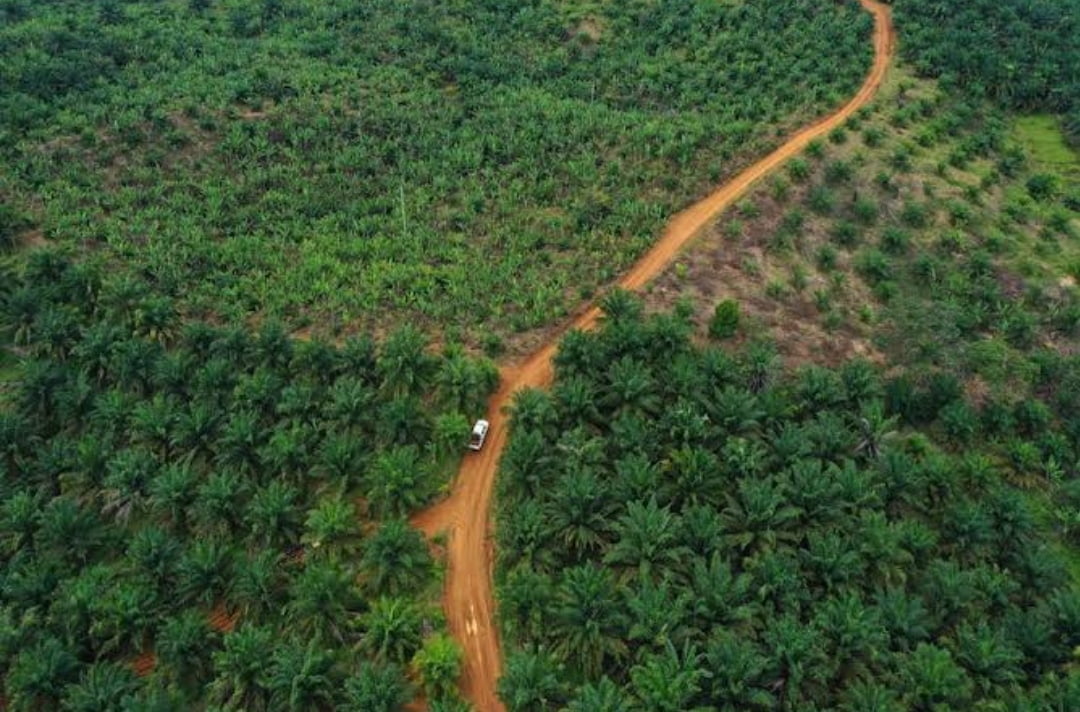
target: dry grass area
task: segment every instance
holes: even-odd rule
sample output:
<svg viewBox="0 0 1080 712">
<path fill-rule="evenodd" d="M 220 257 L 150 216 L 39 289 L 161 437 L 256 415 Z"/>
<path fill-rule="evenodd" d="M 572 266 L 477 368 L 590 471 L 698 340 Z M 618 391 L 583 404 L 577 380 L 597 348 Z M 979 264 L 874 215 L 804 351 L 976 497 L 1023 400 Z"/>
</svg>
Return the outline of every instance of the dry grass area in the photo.
<svg viewBox="0 0 1080 712">
<path fill-rule="evenodd" d="M 900 70 L 889 80 L 876 103 L 839 133 L 757 185 L 737 207 L 719 218 L 646 291 L 647 310 L 663 312 L 688 301 L 700 339 L 705 339 L 714 307 L 729 298 L 739 302 L 743 322 L 735 341 L 769 338 L 787 363 L 833 365 L 856 356 L 891 365 L 913 363 L 916 354 L 934 348 L 934 335 L 920 311 L 936 308 L 933 298 L 912 280 L 915 263 L 928 254 L 953 271 L 979 253 L 992 255 L 994 278 L 1006 300 L 1022 300 L 1035 288 L 1051 300 L 1068 300 L 1076 282 L 1060 268 L 1080 246 L 1067 229 L 1052 228 L 1056 205 L 1031 202 L 1024 189 L 1024 178 L 1040 166 L 1027 163 L 1019 177 L 1002 177 L 997 155 L 956 158 L 967 142 L 977 141 L 978 129 L 958 128 L 957 110 L 941 99 L 934 84 L 916 81 Z M 888 276 L 868 277 L 867 261 L 878 257 Z M 889 232 L 906 235 L 903 248 L 889 244 Z M 978 392 L 979 374 L 970 373 L 970 389 Z M 829 173 L 839 166 L 848 169 L 845 179 Z M 814 199 L 827 194 L 824 205 Z"/>
</svg>

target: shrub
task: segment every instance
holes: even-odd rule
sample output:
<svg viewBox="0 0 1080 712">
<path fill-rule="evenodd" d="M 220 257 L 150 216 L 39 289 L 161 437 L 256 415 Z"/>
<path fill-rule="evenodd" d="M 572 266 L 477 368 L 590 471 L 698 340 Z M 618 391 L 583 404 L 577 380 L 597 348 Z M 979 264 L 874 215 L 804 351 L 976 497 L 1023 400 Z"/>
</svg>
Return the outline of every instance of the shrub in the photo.
<svg viewBox="0 0 1080 712">
<path fill-rule="evenodd" d="M 832 213 L 835 207 L 835 199 L 831 191 L 823 185 L 818 185 L 813 188 L 808 197 L 808 204 L 811 210 L 820 215 L 828 215 Z"/>
<path fill-rule="evenodd" d="M 771 192 L 774 199 L 778 202 L 785 202 L 789 196 L 790 192 L 790 183 L 780 175 L 775 175 L 771 182 Z"/>
<path fill-rule="evenodd" d="M 862 136 L 864 144 L 868 147 L 872 148 L 880 146 L 884 139 L 885 135 L 881 129 L 874 127 L 869 127 L 864 130 Z"/>
<path fill-rule="evenodd" d="M 846 143 L 848 137 L 846 129 L 842 127 L 838 127 L 829 132 L 828 138 L 831 143 L 839 145 Z"/>
<path fill-rule="evenodd" d="M 917 229 L 926 227 L 929 222 L 929 211 L 925 205 L 912 201 L 905 201 L 900 214 L 900 218 L 903 223 L 908 226 Z"/>
<path fill-rule="evenodd" d="M 733 337 L 738 330 L 741 318 L 739 305 L 735 300 L 726 299 L 716 305 L 709 327 L 709 334 L 715 339 L 727 339 Z"/>
<path fill-rule="evenodd" d="M 890 165 L 896 172 L 908 172 L 912 170 L 911 151 L 905 147 L 899 147 L 894 151 L 889 160 Z"/>
<path fill-rule="evenodd" d="M 800 183 L 805 181 L 809 176 L 811 172 L 810 167 L 806 160 L 801 158 L 794 158 L 789 162 L 787 169 L 788 173 L 793 180 Z"/>
<path fill-rule="evenodd" d="M 873 225 L 877 220 L 879 211 L 879 207 L 877 203 L 871 199 L 866 197 L 860 197 L 855 202 L 852 209 L 855 217 L 859 222 L 865 225 Z"/>
<path fill-rule="evenodd" d="M 1057 175 L 1045 173 L 1040 173 L 1032 176 L 1027 180 L 1026 185 L 1027 190 L 1031 197 L 1038 201 L 1043 202 L 1053 198 L 1060 192 L 1060 179 Z"/>
<path fill-rule="evenodd" d="M 967 403 L 961 400 L 957 400 L 944 407 L 940 413 L 940 418 L 943 428 L 950 439 L 958 443 L 968 443 L 977 432 L 978 420 L 977 414 Z"/>
<path fill-rule="evenodd" d="M 872 248 L 862 252 L 857 259 L 856 268 L 866 281 L 873 285 L 891 278 L 892 274 L 892 268 L 886 255 L 880 251 Z"/>
<path fill-rule="evenodd" d="M 826 271 L 830 271 L 836 268 L 838 256 L 836 249 L 829 245 L 824 245 L 818 250 L 817 257 L 817 263 L 820 269 Z"/>
<path fill-rule="evenodd" d="M 891 254 L 901 254 L 906 253 L 910 245 L 911 238 L 909 233 L 901 228 L 893 227 L 889 227 L 884 230 L 881 239 L 881 246 L 883 250 Z"/>
<path fill-rule="evenodd" d="M 831 237 L 834 242 L 842 246 L 850 248 L 856 245 L 859 241 L 859 231 L 857 227 L 849 221 L 841 221 L 836 223 L 831 231 Z"/>
<path fill-rule="evenodd" d="M 836 184 L 846 183 L 850 182 L 854 175 L 854 171 L 851 165 L 844 161 L 838 160 L 829 163 L 825 169 L 825 177 L 828 182 Z"/>
<path fill-rule="evenodd" d="M 29 227 L 29 223 L 23 216 L 8 205 L 0 203 L 0 251 L 9 250 L 15 246 L 19 233 L 25 230 Z"/>
<path fill-rule="evenodd" d="M 781 229 L 792 234 L 797 233 L 803 228 L 805 221 L 805 215 L 800 209 L 794 209 L 785 214 L 781 222 Z"/>
</svg>

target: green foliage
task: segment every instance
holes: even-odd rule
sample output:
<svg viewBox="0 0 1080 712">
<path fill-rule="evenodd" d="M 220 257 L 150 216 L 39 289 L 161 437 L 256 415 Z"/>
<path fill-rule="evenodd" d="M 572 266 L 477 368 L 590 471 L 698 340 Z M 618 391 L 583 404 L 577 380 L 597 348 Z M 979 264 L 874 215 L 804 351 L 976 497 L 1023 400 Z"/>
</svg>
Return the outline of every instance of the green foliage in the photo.
<svg viewBox="0 0 1080 712">
<path fill-rule="evenodd" d="M 178 326 L 169 303 L 130 279 L 107 278 L 91 263 L 74 263 L 46 250 L 31 255 L 13 290 L 27 296 L 3 300 L 0 320 L 15 324 L 28 355 L 26 376 L 0 411 L 0 551 L 5 569 L 0 608 L 11 642 L 0 636 L 0 660 L 9 702 L 16 709 L 115 709 L 123 698 L 147 706 L 160 686 L 178 699 L 169 710 L 219 705 L 227 709 L 314 709 L 321 705 L 395 709 L 410 690 L 399 667 L 414 657 L 433 625 L 423 601 L 433 597 L 434 567 L 426 540 L 402 518 L 429 501 L 461 452 L 468 422 L 459 409 L 476 412 L 496 383 L 492 365 L 453 349 L 432 355 L 415 329 L 395 331 L 378 347 L 370 338 L 352 338 L 340 347 L 292 340 L 271 323 L 254 332 L 193 322 Z M 131 659 L 148 649 L 157 655 L 154 677 L 136 680 L 127 672 Z M 220 624 L 218 609 L 241 617 L 236 629 Z M 355 648 L 360 660 L 338 652 Z M 51 610 L 47 621 L 32 611 Z"/>
<path fill-rule="evenodd" d="M 268 317 L 329 336 L 396 323 L 413 323 L 431 335 L 454 326 L 466 341 L 496 355 L 499 338 L 559 319 L 643 252 L 668 214 L 773 140 L 773 127 L 816 115 L 856 90 L 871 60 L 871 17 L 853 4 L 792 0 L 755 4 L 714 3 L 687 8 L 663 3 L 610 3 L 584 9 L 579 3 L 535 2 L 525 6 L 480 0 L 442 5 L 419 1 L 332 4 L 313 0 L 6 3 L 0 36 L 0 160 L 9 169 L 2 202 L 23 213 L 45 204 L 35 221 L 64 245 L 96 249 L 118 269 L 152 277 L 156 292 L 172 297 L 182 312 L 230 322 Z"/>
<path fill-rule="evenodd" d="M 1073 611 L 1077 586 L 1066 574 L 1067 559 L 1045 544 L 1058 528 L 1076 531 L 1075 492 L 1062 493 L 1055 519 L 1038 517 L 1027 492 L 1014 487 L 1004 455 L 1029 449 L 1038 463 L 1043 437 L 1051 433 L 1066 477 L 1075 478 L 1080 433 L 1066 425 L 1065 412 L 1042 398 L 1021 401 L 998 426 L 1011 445 L 982 440 L 982 421 L 954 374 L 941 371 L 884 380 L 874 366 L 856 361 L 837 369 L 810 366 L 794 373 L 779 372 L 767 351 L 755 350 L 736 356 L 659 336 L 664 318 L 624 309 L 627 316 L 563 342 L 552 395 L 522 395 L 514 408 L 512 441 L 501 463 L 497 530 L 499 598 L 508 658 L 498 692 L 510 710 L 573 709 L 981 709 L 1006 699 L 1036 707 L 1069 671 L 1080 633 Z M 1065 391 L 1080 380 L 1080 359 L 1071 355 L 1047 361 Z M 625 408 L 630 391 L 651 410 Z M 901 422 L 928 425 L 926 431 L 907 430 Z"/>
<path fill-rule="evenodd" d="M 722 301 L 716 305 L 709 327 L 709 333 L 715 339 L 728 339 L 734 336 L 739 328 L 740 320 L 740 311 L 738 303 L 734 300 L 728 299 Z"/>
<path fill-rule="evenodd" d="M 1080 4 L 1073 0 L 971 0 L 948 9 L 933 0 L 896 0 L 896 23 L 904 39 L 902 51 L 922 74 L 941 78 L 948 88 L 979 97 L 988 97 L 1008 108 L 1030 110 L 1039 109 L 1057 112 L 1076 112 L 1080 106 L 1080 87 L 1069 72 L 1080 63 L 1080 48 L 1073 39 L 1080 34 Z"/>
<path fill-rule="evenodd" d="M 413 664 L 417 670 L 426 693 L 433 698 L 452 697 L 456 692 L 457 680 L 461 671 L 461 652 L 456 642 L 446 634 L 438 634 L 425 640 L 423 646 L 417 653 L 413 660 Z"/>
</svg>

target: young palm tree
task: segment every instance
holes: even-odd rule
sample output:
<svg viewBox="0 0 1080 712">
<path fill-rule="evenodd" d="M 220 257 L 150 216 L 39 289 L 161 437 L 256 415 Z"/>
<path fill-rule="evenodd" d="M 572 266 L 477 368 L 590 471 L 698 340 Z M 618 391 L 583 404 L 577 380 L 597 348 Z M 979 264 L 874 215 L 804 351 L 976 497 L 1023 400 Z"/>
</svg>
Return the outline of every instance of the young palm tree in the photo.
<svg viewBox="0 0 1080 712">
<path fill-rule="evenodd" d="M 599 400 L 599 405 L 607 413 L 614 415 L 625 413 L 647 417 L 654 415 L 659 411 L 661 403 L 653 375 L 645 364 L 625 356 L 610 366 L 608 383 L 604 393 Z"/>
<path fill-rule="evenodd" d="M 280 547 L 298 540 L 301 529 L 301 512 L 298 501 L 299 493 L 294 487 L 276 478 L 265 486 L 255 491 L 247 507 L 245 519 L 250 529 L 252 536 L 264 546 Z"/>
<path fill-rule="evenodd" d="M 425 340 L 420 331 L 406 325 L 392 333 L 383 344 L 376 362 L 376 367 L 383 387 L 388 393 L 396 395 L 418 394 L 424 391 L 433 373 L 434 359 L 425 352 Z"/>
<path fill-rule="evenodd" d="M 340 378 L 330 387 L 328 400 L 324 408 L 325 414 L 343 427 L 368 430 L 374 423 L 377 401 L 377 394 L 373 387 L 360 376 L 348 375 Z"/>
<path fill-rule="evenodd" d="M 228 545 L 214 539 L 197 539 L 188 546 L 181 556 L 177 566 L 177 590 L 183 601 L 210 605 L 219 599 L 228 589 L 230 584 L 233 553 Z"/>
<path fill-rule="evenodd" d="M 427 499 L 430 476 L 427 465 L 422 460 L 416 447 L 411 445 L 386 450 L 376 456 L 369 470 L 365 475 L 367 496 L 369 508 L 373 516 L 380 519 L 397 516 L 403 516 L 417 509 Z"/>
<path fill-rule="evenodd" d="M 728 541 L 746 555 L 775 549 L 779 545 L 795 541 L 799 535 L 792 529 L 797 520 L 800 511 L 788 503 L 783 483 L 768 479 L 746 479 L 739 481 L 737 496 L 727 496 L 728 504 L 723 510 L 721 515 Z"/>
<path fill-rule="evenodd" d="M 692 594 L 665 576 L 658 584 L 648 577 L 644 577 L 624 593 L 628 615 L 628 631 L 624 636 L 630 640 L 642 644 L 644 649 L 659 650 L 668 640 L 678 646 L 700 634 L 690 626 L 692 607 Z"/>
<path fill-rule="evenodd" d="M 946 650 L 931 644 L 920 643 L 903 661 L 900 673 L 901 687 L 905 701 L 910 705 L 928 709 L 941 705 L 962 708 L 971 700 L 972 685 L 964 670 L 955 663 L 951 654 Z"/>
<path fill-rule="evenodd" d="M 248 489 L 242 479 L 235 471 L 224 470 L 220 472 L 211 473 L 203 483 L 198 487 L 196 500 L 192 507 L 194 520 L 200 535 L 211 535 L 218 534 L 227 536 L 240 529 L 243 518 L 241 514 Z"/>
<path fill-rule="evenodd" d="M 127 548 L 127 558 L 139 572 L 144 573 L 160 592 L 170 591 L 175 585 L 176 568 L 181 554 L 181 543 L 169 532 L 156 526 L 151 525 L 139 529 L 132 535 Z"/>
<path fill-rule="evenodd" d="M 198 480 L 195 470 L 187 464 L 175 463 L 167 466 L 157 473 L 148 485 L 149 503 L 150 509 L 169 522 L 174 532 L 186 532 L 189 509 L 196 500 Z"/>
<path fill-rule="evenodd" d="M 885 685 L 869 681 L 857 681 L 846 689 L 842 695 L 843 702 L 840 708 L 843 712 L 903 712 L 909 708 L 901 704 L 895 692 Z"/>
<path fill-rule="evenodd" d="M 358 516 L 354 504 L 338 496 L 322 499 L 315 508 L 309 511 L 305 525 L 305 533 L 301 539 L 311 547 L 313 552 L 332 556 L 336 556 L 354 551 L 359 545 L 360 536 Z"/>
<path fill-rule="evenodd" d="M 499 605 L 498 610 L 504 628 L 511 638 L 519 640 L 538 639 L 550 633 L 548 624 L 555 606 L 555 591 L 553 583 L 549 575 L 535 571 L 527 565 L 519 565 L 510 569 L 497 591 Z"/>
<path fill-rule="evenodd" d="M 753 601 L 753 579 L 748 573 L 736 573 L 728 560 L 719 553 L 714 553 L 710 559 L 696 558 L 693 563 L 691 582 L 693 613 L 699 629 L 703 631 L 717 625 L 731 627 L 739 626 L 752 618 L 756 611 Z"/>
</svg>

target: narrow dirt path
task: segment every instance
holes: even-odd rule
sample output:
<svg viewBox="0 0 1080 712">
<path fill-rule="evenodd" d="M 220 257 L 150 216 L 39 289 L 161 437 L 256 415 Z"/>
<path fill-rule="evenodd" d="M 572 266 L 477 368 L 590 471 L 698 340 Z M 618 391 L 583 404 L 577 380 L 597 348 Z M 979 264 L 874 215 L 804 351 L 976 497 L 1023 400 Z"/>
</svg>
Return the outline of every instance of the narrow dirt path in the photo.
<svg viewBox="0 0 1080 712">
<path fill-rule="evenodd" d="M 430 536 L 444 530 L 449 534 L 447 574 L 444 605 L 450 629 L 465 651 L 462 693 L 481 712 L 497 712 L 504 709 L 496 694 L 496 684 L 501 673 L 501 656 L 492 590 L 493 548 L 490 532 L 490 506 L 497 465 L 507 439 L 507 419 L 503 412 L 517 390 L 529 387 L 546 387 L 552 381 L 552 360 L 562 335 L 568 330 L 593 328 L 601 313 L 594 304 L 581 311 L 565 328 L 520 364 L 501 370 L 501 385 L 489 403 L 487 417 L 492 425 L 483 451 L 465 456 L 449 498 L 414 516 L 412 524 Z M 704 199 L 673 217 L 659 241 L 619 280 L 619 287 L 637 290 L 660 273 L 700 230 L 744 194 L 755 182 L 806 148 L 808 143 L 840 125 L 874 97 L 889 67 L 894 37 L 889 7 L 875 0 L 859 0 L 863 7 L 875 17 L 874 64 L 861 89 L 844 107 L 793 136 L 785 144 L 738 175 Z"/>
</svg>

